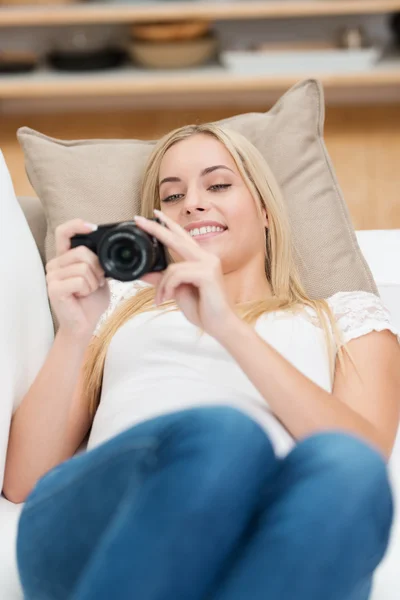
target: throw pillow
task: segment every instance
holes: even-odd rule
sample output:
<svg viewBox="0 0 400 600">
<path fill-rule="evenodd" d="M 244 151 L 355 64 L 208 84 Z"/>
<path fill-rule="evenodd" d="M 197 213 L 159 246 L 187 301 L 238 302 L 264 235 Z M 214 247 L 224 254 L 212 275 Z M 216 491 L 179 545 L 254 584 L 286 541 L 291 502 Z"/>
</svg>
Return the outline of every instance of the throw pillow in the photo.
<svg viewBox="0 0 400 600">
<path fill-rule="evenodd" d="M 338 291 L 364 290 L 378 293 L 369 268 L 359 248 L 351 219 L 323 140 L 324 108 L 323 88 L 317 80 L 306 80 L 292 87 L 269 112 L 244 114 L 223 120 L 220 124 L 244 133 L 263 154 L 280 184 L 288 210 L 292 231 L 295 259 L 306 291 L 313 298 L 328 297 Z M 140 212 L 139 190 L 144 165 L 154 145 L 155 141 L 125 140 L 93 140 L 65 141 L 52 138 L 23 126 L 18 132 L 18 138 L 24 151 L 26 168 L 31 183 L 44 207 L 48 226 L 46 242 L 46 254 L 48 259 L 54 254 L 54 228 L 70 218 L 80 217 L 97 224 L 128 219 Z"/>
</svg>

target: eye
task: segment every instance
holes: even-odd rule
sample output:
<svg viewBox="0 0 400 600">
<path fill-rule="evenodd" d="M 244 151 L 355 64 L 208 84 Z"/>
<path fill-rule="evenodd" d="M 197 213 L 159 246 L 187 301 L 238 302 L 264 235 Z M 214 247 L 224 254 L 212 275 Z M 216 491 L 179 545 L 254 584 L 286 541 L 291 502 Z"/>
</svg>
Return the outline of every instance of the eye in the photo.
<svg viewBox="0 0 400 600">
<path fill-rule="evenodd" d="M 183 194 L 173 194 L 175 195 L 171 195 L 163 199 L 162 198 L 162 202 L 166 203 L 175 201 L 179 199 Z"/>
<path fill-rule="evenodd" d="M 211 186 L 207 189 L 214 191 L 221 191 L 230 187 L 231 187 L 232 184 L 216 184 Z"/>
</svg>

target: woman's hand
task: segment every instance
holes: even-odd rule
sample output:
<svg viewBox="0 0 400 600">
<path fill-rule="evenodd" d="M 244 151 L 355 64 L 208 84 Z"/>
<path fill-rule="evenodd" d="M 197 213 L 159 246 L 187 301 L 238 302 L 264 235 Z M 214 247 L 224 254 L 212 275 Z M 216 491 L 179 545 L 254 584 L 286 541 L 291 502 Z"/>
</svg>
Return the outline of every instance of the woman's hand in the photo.
<svg viewBox="0 0 400 600">
<path fill-rule="evenodd" d="M 224 285 L 223 276 L 220 259 L 216 256 L 206 251 L 192 238 L 188 232 L 168 217 L 159 211 L 155 211 L 156 216 L 165 223 L 166 227 L 143 217 L 136 217 L 135 221 L 140 228 L 152 235 L 182 258 L 182 262 L 172 263 L 163 273 L 152 273 L 145 275 L 142 279 L 156 286 L 155 304 L 159 304 L 174 299 L 181 310 L 189 321 L 217 339 L 223 332 L 235 314 L 233 309 L 228 300 Z"/>
<path fill-rule="evenodd" d="M 71 249 L 71 239 L 75 234 L 90 233 L 94 228 L 80 219 L 74 219 L 56 228 L 55 234 L 56 248 L 56 256 L 46 264 L 46 279 L 50 301 L 59 322 L 60 328 L 70 333 L 78 335 L 91 336 L 100 317 L 109 305 L 110 297 L 109 287 L 105 279 L 105 275 L 97 256 L 85 246 L 81 246 Z"/>
</svg>

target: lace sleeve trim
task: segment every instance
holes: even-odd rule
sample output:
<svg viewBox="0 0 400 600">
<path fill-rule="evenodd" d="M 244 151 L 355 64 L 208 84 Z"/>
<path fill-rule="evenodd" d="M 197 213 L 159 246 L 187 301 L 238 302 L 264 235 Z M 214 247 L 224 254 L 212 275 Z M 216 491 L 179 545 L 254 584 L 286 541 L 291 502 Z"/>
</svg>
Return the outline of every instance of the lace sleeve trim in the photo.
<svg viewBox="0 0 400 600">
<path fill-rule="evenodd" d="M 400 332 L 393 323 L 391 314 L 390 312 L 380 297 L 370 292 L 362 291 L 355 291 L 351 292 L 338 292 L 327 300 L 334 314 L 336 322 L 341 330 L 345 344 L 351 340 L 366 334 L 372 331 L 382 331 L 386 329 L 396 335 L 400 344 Z"/>
</svg>

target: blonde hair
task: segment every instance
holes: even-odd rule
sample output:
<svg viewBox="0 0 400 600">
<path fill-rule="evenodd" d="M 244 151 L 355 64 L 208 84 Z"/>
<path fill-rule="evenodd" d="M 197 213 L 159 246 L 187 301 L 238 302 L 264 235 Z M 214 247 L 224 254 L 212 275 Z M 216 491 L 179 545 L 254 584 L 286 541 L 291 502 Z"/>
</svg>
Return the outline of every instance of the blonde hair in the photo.
<svg viewBox="0 0 400 600">
<path fill-rule="evenodd" d="M 220 141 L 230 153 L 242 177 L 253 197 L 261 217 L 263 207 L 268 214 L 268 230 L 264 228 L 266 253 L 265 268 L 266 276 L 272 290 L 273 297 L 269 297 L 264 300 L 237 305 L 236 310 L 243 320 L 252 326 L 262 314 L 278 310 L 286 310 L 299 311 L 308 306 L 315 310 L 326 337 L 331 380 L 333 381 L 335 369 L 335 349 L 328 323 L 330 323 L 338 351 L 339 360 L 344 370 L 343 351 L 344 349 L 355 367 L 354 362 L 337 326 L 332 312 L 326 300 L 310 298 L 303 287 L 292 255 L 292 238 L 286 208 L 278 185 L 270 169 L 259 151 L 242 134 L 211 124 L 185 126 L 177 129 L 164 136 L 156 145 L 148 161 L 143 177 L 141 189 L 141 214 L 146 217 L 153 217 L 153 208 L 160 208 L 160 201 L 158 180 L 161 162 L 168 149 L 175 144 L 197 134 L 209 135 Z M 145 287 L 134 296 L 123 301 L 103 325 L 97 337 L 90 344 L 89 355 L 84 367 L 83 393 L 93 419 L 100 400 L 105 360 L 109 345 L 114 335 L 120 327 L 135 315 L 161 308 L 154 305 L 155 289 L 151 287 Z M 166 310 L 179 310 L 174 301 L 170 301 L 161 306 Z"/>
</svg>

